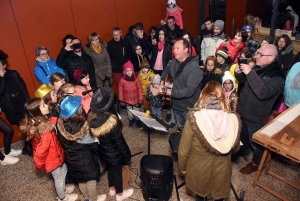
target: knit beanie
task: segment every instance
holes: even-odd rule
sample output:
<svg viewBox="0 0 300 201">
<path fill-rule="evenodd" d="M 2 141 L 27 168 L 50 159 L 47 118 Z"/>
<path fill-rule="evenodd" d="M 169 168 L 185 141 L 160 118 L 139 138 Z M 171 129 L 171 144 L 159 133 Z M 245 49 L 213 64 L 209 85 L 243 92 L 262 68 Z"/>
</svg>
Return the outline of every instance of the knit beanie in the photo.
<svg viewBox="0 0 300 201">
<path fill-rule="evenodd" d="M 132 62 L 128 60 L 125 64 L 124 63 L 123 69 L 125 73 L 126 69 L 130 68 L 134 73 L 134 68 L 132 63 L 130 63 Z"/>
<path fill-rule="evenodd" d="M 214 27 L 218 27 L 219 29 L 223 31 L 224 29 L 224 21 L 222 20 L 216 20 L 214 23 Z"/>
<path fill-rule="evenodd" d="M 161 80 L 161 76 L 158 74 L 156 74 L 153 79 L 152 82 L 152 84 L 160 84 Z"/>
<path fill-rule="evenodd" d="M 271 36 L 267 36 L 265 37 L 264 37 L 262 41 L 264 40 L 268 42 L 270 44 L 274 44 L 274 38 Z"/>
<path fill-rule="evenodd" d="M 228 50 L 225 46 L 225 48 L 223 48 L 217 51 L 216 55 L 218 55 L 225 59 L 225 61 L 228 57 L 228 52 L 227 54 Z"/>
<path fill-rule="evenodd" d="M 145 59 L 140 63 L 140 67 L 141 69 L 144 68 L 149 68 L 150 70 L 150 65 L 148 61 Z"/>
<path fill-rule="evenodd" d="M 176 4 L 176 0 L 168 0 L 168 3 L 166 4 Z"/>
<path fill-rule="evenodd" d="M 235 83 L 234 77 L 233 77 L 229 71 L 225 71 L 224 76 L 222 78 L 222 89 L 224 86 L 224 82 L 229 79 L 230 80 L 233 82 L 233 89 L 235 89 L 236 88 Z"/>
</svg>

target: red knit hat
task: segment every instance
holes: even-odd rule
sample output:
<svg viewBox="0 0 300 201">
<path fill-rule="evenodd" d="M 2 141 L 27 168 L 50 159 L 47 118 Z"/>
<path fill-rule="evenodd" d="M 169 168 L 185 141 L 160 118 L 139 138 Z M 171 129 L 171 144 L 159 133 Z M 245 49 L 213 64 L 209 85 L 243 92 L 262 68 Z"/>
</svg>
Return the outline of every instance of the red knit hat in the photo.
<svg viewBox="0 0 300 201">
<path fill-rule="evenodd" d="M 128 61 L 124 64 L 123 69 L 125 73 L 126 69 L 130 68 L 134 73 L 134 68 L 132 63 L 130 62 L 132 61 Z"/>
<path fill-rule="evenodd" d="M 84 70 L 85 69 L 76 69 L 73 75 L 73 78 L 76 83 L 78 82 L 78 80 L 80 77 Z"/>
</svg>

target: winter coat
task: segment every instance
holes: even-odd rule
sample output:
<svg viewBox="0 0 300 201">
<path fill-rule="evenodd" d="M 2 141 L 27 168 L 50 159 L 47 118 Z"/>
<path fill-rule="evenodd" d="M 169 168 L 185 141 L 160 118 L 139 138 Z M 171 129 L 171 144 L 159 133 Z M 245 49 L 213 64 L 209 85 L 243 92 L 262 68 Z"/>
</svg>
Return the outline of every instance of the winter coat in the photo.
<svg viewBox="0 0 300 201">
<path fill-rule="evenodd" d="M 175 26 L 173 30 L 172 30 L 166 25 L 163 27 L 166 31 L 169 44 L 170 42 L 172 46 L 173 44 L 172 40 L 175 40 L 176 39 L 178 34 L 180 30 L 180 28 L 177 24 L 173 25 Z"/>
<path fill-rule="evenodd" d="M 241 118 L 249 121 L 263 124 L 266 123 L 270 115 L 273 106 L 279 95 L 283 92 L 285 81 L 283 73 L 281 68 L 278 64 L 276 59 L 272 63 L 265 67 L 261 68 L 254 67 L 246 76 L 244 73 L 236 73 L 235 71 L 235 76 L 239 83 L 244 84 L 243 90 L 239 98 L 239 104 L 238 102 L 237 112 L 241 117 Z"/>
<path fill-rule="evenodd" d="M 74 73 L 77 69 L 84 69 L 88 72 L 90 79 L 90 83 L 92 88 L 96 87 L 95 72 L 94 64 L 92 58 L 82 50 L 82 55 L 80 56 L 76 54 L 72 51 L 73 52 L 69 52 L 63 48 L 60 52 L 57 58 L 56 64 L 65 70 L 69 78 L 69 83 L 73 83 L 75 82 L 73 77 Z"/>
<path fill-rule="evenodd" d="M 40 83 L 40 84 L 44 84 L 49 85 L 50 83 L 50 77 L 52 74 L 57 72 L 63 74 L 65 77 L 65 72 L 60 68 L 57 66 L 55 61 L 49 56 L 49 57 L 48 61 L 42 61 L 37 58 L 36 61 L 37 64 L 34 69 L 34 73 L 36 77 Z"/>
<path fill-rule="evenodd" d="M 192 58 L 185 66 L 182 72 L 175 77 L 176 73 L 179 68 L 181 63 L 176 59 L 171 60 L 167 66 L 164 70 L 161 76 L 161 80 L 165 80 L 169 73 L 173 79 L 173 88 L 171 93 L 172 105 L 173 108 L 180 111 L 188 111 L 188 107 L 192 108 L 199 98 L 201 90 L 201 83 L 203 76 L 201 69 L 199 67 L 199 57 L 197 56 Z"/>
<path fill-rule="evenodd" d="M 95 75 L 97 86 L 98 87 L 103 87 L 103 82 L 105 79 L 105 77 L 109 77 L 110 79 L 109 81 L 111 85 L 112 83 L 112 69 L 110 57 L 106 48 L 106 45 L 102 42 L 100 42 L 100 43 L 102 50 L 100 53 L 96 53 L 92 47 L 91 48 L 91 44 L 87 44 L 84 48 L 85 51 L 93 60 L 95 71 Z"/>
<path fill-rule="evenodd" d="M 147 90 L 149 86 L 150 86 L 155 75 L 153 71 L 151 70 L 149 70 L 146 74 L 141 71 L 143 70 L 140 70 L 139 74 L 138 72 L 138 77 L 141 84 L 142 90 L 142 94 L 145 95 L 147 94 Z"/>
<path fill-rule="evenodd" d="M 234 64 L 236 64 L 238 60 L 237 58 L 239 57 L 242 51 L 246 49 L 245 43 L 243 42 L 238 46 L 236 48 L 234 41 L 234 39 L 231 39 L 227 44 L 227 46 L 226 46 L 228 50 L 228 56 L 230 56 L 233 61 Z M 221 43 L 220 45 L 216 51 L 217 52 L 219 50 L 224 48 L 224 47 Z"/>
<path fill-rule="evenodd" d="M 119 100 L 124 102 L 128 104 L 134 105 L 138 104 L 138 101 L 143 100 L 143 96 L 141 84 L 138 78 L 135 78 L 135 81 L 127 81 L 122 77 L 119 82 L 118 90 Z M 131 75 L 134 76 L 136 75 Z"/>
<path fill-rule="evenodd" d="M 250 39 L 245 42 L 246 48 L 250 51 L 252 56 L 255 56 L 255 54 L 258 50 L 260 47 L 260 43 L 256 40 L 255 40 L 251 37 Z"/>
<path fill-rule="evenodd" d="M 217 66 L 222 72 L 222 77 L 224 75 L 225 71 L 230 71 L 230 67 L 232 66 L 226 63 L 220 64 L 218 62 Z"/>
<path fill-rule="evenodd" d="M 297 102 L 300 102 L 300 62 L 296 63 L 296 65 L 295 63 L 289 72 L 286 78 L 284 90 L 284 103 L 289 107 L 290 107 Z"/>
<path fill-rule="evenodd" d="M 145 33 L 143 34 L 143 38 L 140 38 L 133 30 L 127 35 L 126 35 L 125 39 L 127 55 L 128 59 L 131 59 L 135 51 L 133 48 L 136 44 L 140 44 L 141 45 L 143 50 L 146 51 L 148 48 L 148 43 L 147 38 Z"/>
<path fill-rule="evenodd" d="M 167 8 L 166 11 L 165 23 L 166 21 L 167 23 L 167 19 L 169 16 L 173 16 L 175 19 L 176 24 L 181 28 L 179 29 L 183 29 L 183 24 L 182 15 L 183 9 L 179 7 L 176 4 L 175 7 L 171 9 Z"/>
<path fill-rule="evenodd" d="M 17 124 L 25 117 L 24 112 L 24 105 L 29 99 L 29 97 L 25 82 L 23 80 L 18 72 L 14 70 L 10 70 L 6 68 L 6 72 L 3 77 L 0 77 L 0 108 L 1 108 L 10 124 Z"/>
<path fill-rule="evenodd" d="M 237 91 L 235 88 L 228 97 L 229 102 L 231 109 L 232 112 L 235 113 L 236 113 L 238 101 L 239 97 L 238 99 Z"/>
<path fill-rule="evenodd" d="M 58 131 L 58 137 L 61 144 L 65 152 L 65 162 L 68 169 L 68 173 L 72 179 L 76 182 L 86 182 L 92 180 L 98 180 L 100 177 L 100 169 L 98 151 L 98 143 L 94 141 L 98 139 L 92 137 L 89 133 L 89 126 L 87 121 L 85 122 L 73 123 L 75 122 L 64 122 L 60 118 L 57 125 Z"/>
<path fill-rule="evenodd" d="M 64 151 L 56 135 L 55 128 L 55 126 L 57 118 L 56 118 L 51 117 L 48 121 L 40 123 L 37 127 L 33 126 L 29 129 L 32 135 L 37 131 L 40 135 L 40 139 L 34 138 L 31 139 L 31 141 L 33 149 L 33 157 L 35 166 L 37 170 L 41 170 L 45 169 L 47 173 L 51 172 L 59 167 L 63 165 L 65 158 Z M 22 131 L 24 127 L 23 127 L 21 123 L 20 130 Z"/>
<path fill-rule="evenodd" d="M 81 101 L 82 106 L 86 113 L 88 113 L 90 109 L 90 104 L 92 99 L 93 93 L 94 92 L 91 92 L 85 95 L 82 95 L 82 93 L 86 91 L 91 89 L 91 87 L 87 88 L 83 86 L 77 85 L 75 88 L 76 97 L 77 96 L 81 96 L 82 98 L 82 103 Z"/>
<path fill-rule="evenodd" d="M 214 81 L 212 80 L 219 82 L 221 85 L 222 83 L 222 71 L 220 69 L 216 69 L 215 72 L 208 72 L 205 74 L 203 74 L 203 77 L 201 86 L 201 90 L 203 90 L 203 89 L 209 81 Z"/>
<path fill-rule="evenodd" d="M 199 117 L 196 112 L 189 112 L 187 120 L 185 124 L 179 146 L 178 155 L 178 168 L 182 171 L 186 171 L 185 181 L 187 188 L 197 195 L 202 197 L 206 197 L 209 195 L 215 200 L 229 197 L 230 191 L 232 170 L 231 153 L 234 153 L 238 151 L 240 146 L 240 139 L 241 123 L 238 117 L 234 113 L 229 114 L 229 132 L 227 132 L 227 136 L 221 139 L 230 139 L 231 143 L 224 143 L 229 151 L 226 153 L 222 153 L 211 145 L 207 137 L 211 135 L 204 135 L 208 132 L 205 128 L 205 124 L 201 120 L 199 123 Z M 211 142 L 213 140 L 211 136 L 210 138 Z"/>
<path fill-rule="evenodd" d="M 150 60 L 147 54 L 139 55 L 138 55 L 135 53 L 134 53 L 131 58 L 130 60 L 134 67 L 134 72 L 138 73 L 140 70 L 140 66 L 141 62 L 145 59 L 149 62 L 147 63 L 150 63 Z"/>
<path fill-rule="evenodd" d="M 149 102 L 151 107 L 159 108 L 162 107 L 162 95 L 153 96 L 153 95 L 150 88 L 152 86 L 150 86 L 147 91 L 146 97 Z"/>
<path fill-rule="evenodd" d="M 126 48 L 126 44 L 124 40 L 120 39 L 120 41 L 116 41 L 113 39 L 107 43 L 107 51 L 109 55 L 111 62 L 112 68 L 112 72 L 117 73 L 122 73 L 123 71 L 123 66 L 128 60 L 126 52 L 127 52 Z"/>
<path fill-rule="evenodd" d="M 169 62 L 172 58 L 172 47 L 170 43 L 166 42 L 165 41 L 165 46 L 163 50 L 162 57 L 163 68 L 165 68 L 167 66 Z M 151 59 L 150 65 L 153 70 L 157 59 L 158 51 L 158 47 L 156 44 L 154 47 L 153 45 Z"/>
<path fill-rule="evenodd" d="M 131 159 L 131 153 L 129 148 L 123 136 L 120 128 L 117 123 L 116 116 L 110 116 L 105 113 L 98 115 L 94 113 L 90 113 L 88 118 L 91 128 L 91 133 L 99 139 L 99 155 L 101 159 L 107 166 L 112 167 L 117 166 L 122 164 L 125 165 L 129 164 Z"/>
<path fill-rule="evenodd" d="M 281 50 L 278 49 L 279 54 L 278 55 L 278 59 L 280 67 L 283 69 L 285 76 L 286 76 L 293 65 L 294 64 L 293 61 L 294 61 L 293 50 L 292 44 L 288 45 L 290 46 L 284 48 Z"/>
</svg>

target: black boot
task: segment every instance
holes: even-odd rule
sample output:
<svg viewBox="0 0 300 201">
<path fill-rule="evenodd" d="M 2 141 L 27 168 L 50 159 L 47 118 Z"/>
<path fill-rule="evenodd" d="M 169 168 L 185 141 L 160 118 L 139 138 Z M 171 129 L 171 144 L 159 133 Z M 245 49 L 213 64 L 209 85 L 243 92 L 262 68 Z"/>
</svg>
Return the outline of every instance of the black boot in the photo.
<svg viewBox="0 0 300 201">
<path fill-rule="evenodd" d="M 169 122 L 171 119 L 171 114 L 167 114 L 166 118 L 166 122 Z"/>
<path fill-rule="evenodd" d="M 129 122 L 129 127 L 132 127 L 134 123 L 133 119 L 132 121 L 131 119 Z"/>
<path fill-rule="evenodd" d="M 32 145 L 30 141 L 26 141 L 24 144 L 24 146 L 22 152 L 23 155 L 27 155 L 32 157 L 33 155 Z"/>
</svg>

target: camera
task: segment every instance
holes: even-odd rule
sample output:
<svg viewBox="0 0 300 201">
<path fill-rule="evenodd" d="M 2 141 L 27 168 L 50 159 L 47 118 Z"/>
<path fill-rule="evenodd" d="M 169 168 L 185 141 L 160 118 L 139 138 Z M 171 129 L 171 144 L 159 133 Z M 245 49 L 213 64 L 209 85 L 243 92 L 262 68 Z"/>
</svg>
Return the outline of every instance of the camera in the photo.
<svg viewBox="0 0 300 201">
<path fill-rule="evenodd" d="M 238 65 L 243 64 L 248 64 L 248 60 L 245 58 L 238 58 Z"/>
</svg>

